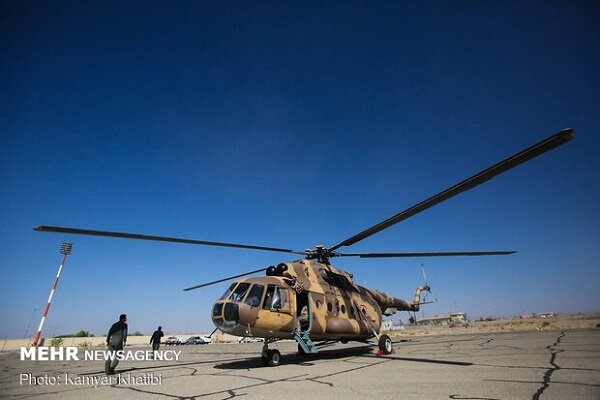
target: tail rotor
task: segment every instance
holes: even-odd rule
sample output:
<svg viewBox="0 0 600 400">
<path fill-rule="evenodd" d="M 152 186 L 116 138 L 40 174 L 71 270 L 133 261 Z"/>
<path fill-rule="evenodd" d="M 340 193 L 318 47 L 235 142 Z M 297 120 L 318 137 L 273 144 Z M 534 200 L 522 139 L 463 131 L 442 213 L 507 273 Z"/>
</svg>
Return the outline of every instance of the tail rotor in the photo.
<svg viewBox="0 0 600 400">
<path fill-rule="evenodd" d="M 433 294 L 428 279 L 424 265 L 421 262 L 420 267 L 424 282 L 422 289 L 423 296 L 420 304 L 428 304 L 433 303 L 439 300 L 435 296 L 433 300 L 427 301 L 428 295 Z M 425 318 L 424 312 L 424 308 L 421 308 L 421 319 Z M 416 324 L 416 312 L 414 316 Z"/>
</svg>

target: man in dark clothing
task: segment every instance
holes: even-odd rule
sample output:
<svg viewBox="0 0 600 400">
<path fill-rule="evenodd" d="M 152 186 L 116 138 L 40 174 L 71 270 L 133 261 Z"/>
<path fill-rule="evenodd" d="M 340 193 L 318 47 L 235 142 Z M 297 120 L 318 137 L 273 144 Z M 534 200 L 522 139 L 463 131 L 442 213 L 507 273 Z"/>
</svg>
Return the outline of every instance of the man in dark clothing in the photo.
<svg viewBox="0 0 600 400">
<path fill-rule="evenodd" d="M 106 341 L 108 347 L 114 359 L 107 358 L 105 365 L 105 371 L 107 375 L 111 375 L 115 373 L 115 368 L 118 363 L 115 352 L 119 350 L 122 350 L 127 340 L 127 333 L 128 327 L 126 322 L 128 317 L 124 314 L 120 314 L 119 321 L 112 325 L 108 333 Z"/>
<path fill-rule="evenodd" d="M 161 342 L 161 338 L 165 335 L 162 331 L 162 327 L 160 325 L 157 330 L 153 332 L 151 339 L 150 338 L 150 343 L 152 346 L 153 352 L 155 352 L 159 349 Z"/>
</svg>

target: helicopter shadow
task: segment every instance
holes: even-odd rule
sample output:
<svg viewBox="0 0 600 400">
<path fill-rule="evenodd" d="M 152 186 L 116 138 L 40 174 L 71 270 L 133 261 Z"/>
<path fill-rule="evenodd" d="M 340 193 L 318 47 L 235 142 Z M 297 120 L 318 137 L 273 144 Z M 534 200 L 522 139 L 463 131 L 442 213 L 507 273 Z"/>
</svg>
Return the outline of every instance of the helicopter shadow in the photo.
<svg viewBox="0 0 600 400">
<path fill-rule="evenodd" d="M 321 350 L 318 354 L 310 355 L 300 355 L 297 353 L 282 354 L 281 365 L 294 365 L 311 366 L 315 364 L 311 361 L 342 359 L 346 357 L 358 357 L 367 355 L 372 353 L 372 348 L 368 346 L 362 347 L 355 347 L 347 349 Z M 271 368 L 264 365 L 259 355 L 255 357 L 218 364 L 213 367 L 217 369 L 225 369 L 236 370 L 256 368 Z"/>
<path fill-rule="evenodd" d="M 379 358 L 382 360 L 415 362 L 461 366 L 470 366 L 475 364 L 469 362 L 453 361 L 433 359 L 389 356 L 378 357 L 374 352 L 373 348 L 368 345 L 363 347 L 356 347 L 345 349 L 322 350 L 318 354 L 310 355 L 301 355 L 294 353 L 282 355 L 281 365 L 296 365 L 309 367 L 316 365 L 317 362 L 322 361 L 341 359 L 351 357 Z M 260 357 L 255 357 L 221 363 L 214 366 L 215 369 L 238 370 L 260 368 L 271 368 L 264 365 Z"/>
</svg>

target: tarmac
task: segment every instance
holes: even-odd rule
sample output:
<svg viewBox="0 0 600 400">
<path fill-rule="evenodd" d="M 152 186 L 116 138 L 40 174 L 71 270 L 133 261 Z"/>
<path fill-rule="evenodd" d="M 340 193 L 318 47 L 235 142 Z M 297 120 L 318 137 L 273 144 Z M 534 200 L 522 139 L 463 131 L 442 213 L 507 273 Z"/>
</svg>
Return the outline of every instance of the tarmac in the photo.
<svg viewBox="0 0 600 400">
<path fill-rule="evenodd" d="M 161 347 L 161 350 L 182 350 L 179 361 L 121 361 L 117 367 L 117 373 L 109 382 L 93 383 L 93 377 L 106 379 L 103 361 L 21 361 L 19 353 L 14 351 L 0 353 L 0 397 L 18 399 L 203 399 L 388 399 L 592 399 L 600 399 L 600 329 L 491 333 L 395 338 L 393 355 L 379 357 L 375 354 L 376 348 L 361 343 L 335 344 L 321 348 L 317 355 L 300 357 L 296 353 L 296 342 L 282 341 L 269 346 L 279 349 L 283 357 L 280 367 L 267 367 L 262 365 L 259 355 L 262 344 L 258 343 Z M 56 377 L 56 383 L 32 384 L 25 376 L 41 379 Z"/>
</svg>

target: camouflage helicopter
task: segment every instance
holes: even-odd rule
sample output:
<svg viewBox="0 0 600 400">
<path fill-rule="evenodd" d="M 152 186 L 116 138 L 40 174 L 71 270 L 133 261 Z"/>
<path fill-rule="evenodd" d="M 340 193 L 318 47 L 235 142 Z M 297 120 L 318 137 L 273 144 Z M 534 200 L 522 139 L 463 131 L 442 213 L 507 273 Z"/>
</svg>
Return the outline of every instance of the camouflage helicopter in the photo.
<svg viewBox="0 0 600 400">
<path fill-rule="evenodd" d="M 383 315 L 389 316 L 399 311 L 418 311 L 425 301 L 421 301 L 421 294 L 431 292 L 428 284 L 418 287 L 412 301 L 403 300 L 353 283 L 353 275 L 333 266 L 330 261 L 333 257 L 352 257 L 369 258 L 508 255 L 515 251 L 439 252 L 342 253 L 337 250 L 354 244 L 467 190 L 471 189 L 506 171 L 571 140 L 573 136 L 573 129 L 565 129 L 425 200 L 336 244 L 327 248 L 321 245 L 302 251 L 237 243 L 215 242 L 129 233 L 58 227 L 40 226 L 33 229 L 38 231 L 101 236 L 269 251 L 303 255 L 301 259 L 251 271 L 184 289 L 188 291 L 266 271 L 266 276 L 237 279 L 213 305 L 211 316 L 216 327 L 226 333 L 241 336 L 264 338 L 261 360 L 268 366 L 280 365 L 281 356 L 278 350 L 268 348 L 269 343 L 282 339 L 295 339 L 298 343 L 299 354 L 318 353 L 316 342 L 377 340 L 380 353 L 389 354 L 393 351 L 390 336 L 379 333 Z"/>
</svg>

